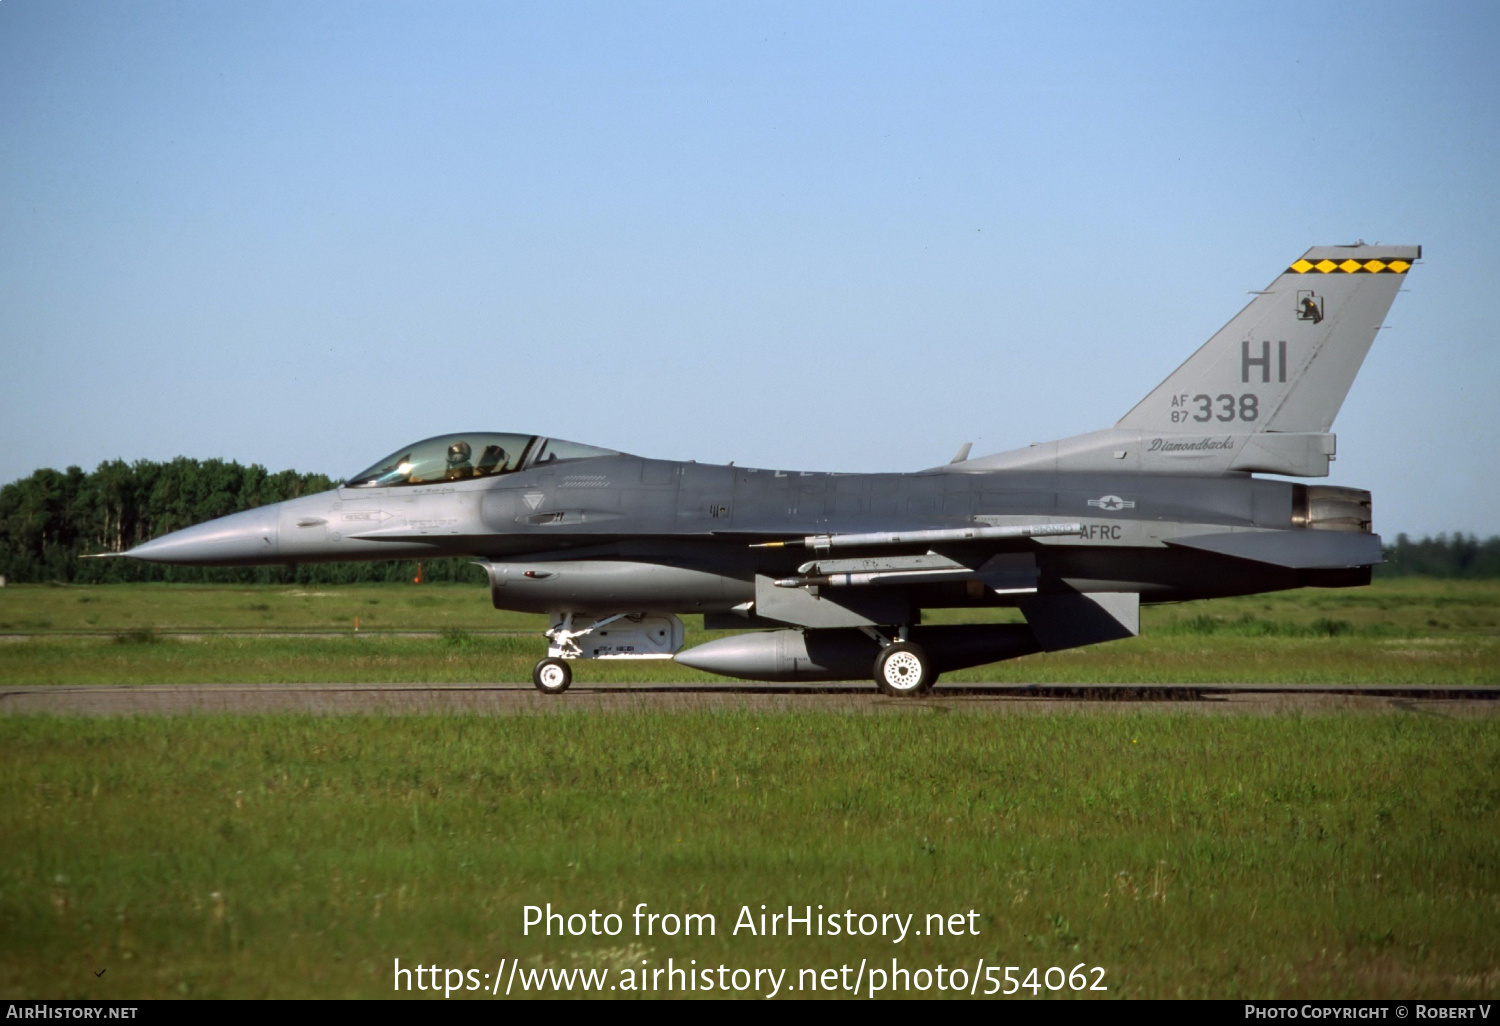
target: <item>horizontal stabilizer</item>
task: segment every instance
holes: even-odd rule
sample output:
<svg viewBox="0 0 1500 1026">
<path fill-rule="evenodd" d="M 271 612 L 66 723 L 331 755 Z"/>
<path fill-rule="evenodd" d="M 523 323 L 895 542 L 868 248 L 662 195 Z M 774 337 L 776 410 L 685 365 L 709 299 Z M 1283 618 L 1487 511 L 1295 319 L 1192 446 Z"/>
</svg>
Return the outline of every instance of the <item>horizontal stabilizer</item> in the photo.
<svg viewBox="0 0 1500 1026">
<path fill-rule="evenodd" d="M 1306 530 L 1231 532 L 1192 536 L 1168 540 L 1167 545 L 1194 549 L 1294 569 L 1337 568 L 1371 566 L 1383 562 L 1381 539 L 1379 535 L 1356 532 Z"/>
</svg>

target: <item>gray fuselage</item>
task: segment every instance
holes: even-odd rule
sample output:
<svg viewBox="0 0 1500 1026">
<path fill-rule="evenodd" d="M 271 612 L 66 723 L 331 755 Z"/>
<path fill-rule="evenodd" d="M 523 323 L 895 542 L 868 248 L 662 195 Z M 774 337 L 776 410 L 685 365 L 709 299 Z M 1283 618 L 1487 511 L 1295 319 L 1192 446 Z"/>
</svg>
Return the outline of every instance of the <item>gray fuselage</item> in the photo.
<svg viewBox="0 0 1500 1026">
<path fill-rule="evenodd" d="M 1358 574 L 1275 565 L 1170 545 L 1177 538 L 1230 531 L 1296 529 L 1307 486 L 1243 475 L 1202 477 L 995 471 L 978 473 L 943 469 L 907 474 L 848 474 L 767 470 L 609 455 L 555 462 L 496 477 L 401 487 L 342 488 L 239 514 L 148 543 L 137 554 L 156 561 L 239 565 L 344 560 L 469 556 L 497 563 L 496 605 L 536 612 L 634 608 L 681 612 L 727 612 L 755 600 L 755 576 L 785 578 L 809 558 L 807 551 L 750 548 L 753 542 L 806 535 L 929 530 L 984 524 L 1068 522 L 1080 525 L 1079 534 L 1006 544 L 975 542 L 940 546 L 944 553 L 971 565 L 1001 549 L 1036 552 L 1039 591 L 1138 592 L 1144 602 L 1176 601 L 1324 584 L 1362 583 Z M 911 609 L 1015 604 L 1015 598 L 963 582 L 913 584 L 894 589 Z M 550 564 L 551 573 L 525 574 L 531 564 Z"/>
</svg>

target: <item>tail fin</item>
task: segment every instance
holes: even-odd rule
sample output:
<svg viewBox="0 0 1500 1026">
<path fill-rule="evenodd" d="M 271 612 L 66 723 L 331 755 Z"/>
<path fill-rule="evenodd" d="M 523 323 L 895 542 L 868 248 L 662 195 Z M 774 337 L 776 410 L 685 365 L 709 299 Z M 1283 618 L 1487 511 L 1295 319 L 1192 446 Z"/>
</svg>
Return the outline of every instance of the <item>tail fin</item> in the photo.
<svg viewBox="0 0 1500 1026">
<path fill-rule="evenodd" d="M 1310 249 L 1112 428 L 953 464 L 951 472 L 982 472 L 1004 469 L 1175 474 L 1192 475 L 1260 472 L 1312 477 L 1326 476 L 1337 445 L 1330 428 L 1408 270 L 1421 255 L 1421 246 L 1369 246 L 1360 244 Z"/>
<path fill-rule="evenodd" d="M 1330 428 L 1411 264 L 1421 256 L 1421 246 L 1357 246 L 1313 247 L 1115 425 L 1157 433 L 1225 432 L 1235 434 L 1269 432 L 1324 433 Z"/>
</svg>

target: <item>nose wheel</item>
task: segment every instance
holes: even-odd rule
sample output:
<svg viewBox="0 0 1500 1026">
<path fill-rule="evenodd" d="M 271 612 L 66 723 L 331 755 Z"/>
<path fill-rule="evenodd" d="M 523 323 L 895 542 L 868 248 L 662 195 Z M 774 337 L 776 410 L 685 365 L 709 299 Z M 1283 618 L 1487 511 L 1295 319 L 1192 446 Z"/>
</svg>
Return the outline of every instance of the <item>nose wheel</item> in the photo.
<svg viewBox="0 0 1500 1026">
<path fill-rule="evenodd" d="M 569 688 L 572 678 L 571 668 L 565 660 L 548 657 L 538 662 L 534 668 L 532 677 L 534 685 L 538 690 L 546 694 L 561 694 Z"/>
<path fill-rule="evenodd" d="M 874 679 L 882 693 L 890 696 L 903 697 L 923 694 L 930 690 L 937 676 L 925 651 L 917 644 L 899 641 L 885 647 L 876 659 Z"/>
</svg>

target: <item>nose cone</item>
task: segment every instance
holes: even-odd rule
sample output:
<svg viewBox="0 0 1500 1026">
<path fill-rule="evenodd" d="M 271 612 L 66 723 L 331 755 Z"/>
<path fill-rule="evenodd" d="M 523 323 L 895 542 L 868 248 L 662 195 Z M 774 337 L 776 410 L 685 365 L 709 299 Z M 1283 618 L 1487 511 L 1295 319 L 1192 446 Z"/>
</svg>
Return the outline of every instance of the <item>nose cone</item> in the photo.
<svg viewBox="0 0 1500 1026">
<path fill-rule="evenodd" d="M 144 543 L 128 551 L 127 556 L 152 562 L 180 565 L 252 565 L 278 562 L 278 509 L 273 505 L 231 515 L 171 533 Z"/>
</svg>

